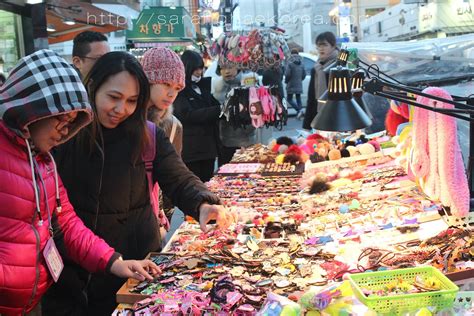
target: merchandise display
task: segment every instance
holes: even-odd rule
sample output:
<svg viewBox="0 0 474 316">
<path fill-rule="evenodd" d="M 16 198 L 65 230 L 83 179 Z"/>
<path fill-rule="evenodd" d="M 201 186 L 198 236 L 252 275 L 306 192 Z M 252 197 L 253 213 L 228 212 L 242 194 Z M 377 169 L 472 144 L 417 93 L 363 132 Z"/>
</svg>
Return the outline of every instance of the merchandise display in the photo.
<svg viewBox="0 0 474 316">
<path fill-rule="evenodd" d="M 449 227 L 442 205 L 431 201 L 410 178 L 404 169 L 397 164 L 397 160 L 381 151 L 330 161 L 311 163 L 258 163 L 260 155 L 268 155 L 267 149 L 260 145 L 238 152 L 233 163 L 221 168 L 233 175 L 217 174 L 206 184 L 238 218 L 238 223 L 226 231 L 212 230 L 204 234 L 195 221 L 184 222 L 161 253 L 150 254 L 150 258 L 163 270 L 152 282 L 126 283 L 117 295 L 119 302 L 134 303 L 131 309 L 138 315 L 256 315 L 376 315 L 383 312 L 387 315 L 400 315 L 404 313 L 432 315 L 445 310 L 455 314 L 474 308 L 468 304 L 454 304 L 458 289 L 446 276 L 473 271 L 474 238 L 470 227 Z M 278 139 L 279 146 L 298 146 L 287 139 Z"/>
<path fill-rule="evenodd" d="M 380 313 L 386 313 L 398 315 L 408 311 L 429 306 L 439 311 L 452 306 L 459 288 L 454 284 L 440 272 L 432 267 L 421 267 L 380 272 L 363 273 L 348 276 L 355 291 L 356 296 L 367 306 Z"/>
<path fill-rule="evenodd" d="M 249 147 L 245 148 L 238 149 L 232 158 L 231 163 L 269 163 L 274 162 L 277 155 L 278 154 L 270 150 L 267 146 L 260 144 L 256 144 Z"/>
<path fill-rule="evenodd" d="M 217 173 L 220 174 L 242 174 L 255 173 L 259 173 L 263 167 L 263 165 L 259 163 L 243 163 L 235 164 L 229 163 L 231 164 L 227 164 L 220 167 Z"/>
<path fill-rule="evenodd" d="M 290 55 L 290 50 L 282 33 L 277 29 L 254 29 L 247 33 L 222 33 L 213 44 L 211 50 L 214 56 L 219 56 L 219 60 L 224 60 L 235 64 L 241 69 L 249 69 L 253 71 L 260 69 L 273 67 L 281 64 L 284 59 Z"/>
<path fill-rule="evenodd" d="M 219 196 L 223 204 L 227 206 L 248 208 L 259 211 L 275 211 L 279 209 L 287 211 L 300 209 L 301 207 L 296 196 L 301 190 L 299 181 L 301 176 L 289 176 L 281 177 L 273 176 L 251 175 L 247 176 L 242 175 L 238 176 L 217 176 L 211 179 L 207 184 L 210 189 Z M 238 215 L 245 214 L 241 210 Z"/>
<path fill-rule="evenodd" d="M 286 124 L 288 111 L 286 102 L 279 93 L 278 88 L 262 86 L 258 87 L 238 87 L 234 88 L 227 93 L 225 102 L 224 102 L 221 115 L 235 128 L 247 128 L 251 125 L 256 128 L 267 126 L 274 126 L 280 129 Z"/>
</svg>

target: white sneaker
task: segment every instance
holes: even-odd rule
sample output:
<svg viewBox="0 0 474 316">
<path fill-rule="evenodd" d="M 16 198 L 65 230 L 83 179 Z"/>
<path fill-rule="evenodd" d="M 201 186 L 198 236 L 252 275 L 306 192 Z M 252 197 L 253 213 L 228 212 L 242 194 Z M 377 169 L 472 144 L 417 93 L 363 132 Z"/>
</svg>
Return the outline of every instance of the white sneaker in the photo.
<svg viewBox="0 0 474 316">
<path fill-rule="evenodd" d="M 304 116 L 304 112 L 305 111 L 301 110 L 297 113 L 296 119 L 297 117 L 297 120 L 302 120 Z"/>
</svg>

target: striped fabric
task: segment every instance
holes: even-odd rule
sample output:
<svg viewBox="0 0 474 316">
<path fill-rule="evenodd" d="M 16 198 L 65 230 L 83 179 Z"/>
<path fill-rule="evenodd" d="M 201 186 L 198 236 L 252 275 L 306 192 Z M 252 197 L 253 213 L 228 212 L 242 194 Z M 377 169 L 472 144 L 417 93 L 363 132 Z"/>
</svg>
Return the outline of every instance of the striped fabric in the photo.
<svg viewBox="0 0 474 316">
<path fill-rule="evenodd" d="M 92 111 L 85 88 L 76 72 L 66 61 L 51 50 L 40 50 L 21 59 L 11 72 L 6 82 L 0 88 L 0 117 L 6 125 L 24 138 L 29 138 L 28 125 L 33 122 L 51 116 L 75 111 L 79 112 L 74 124 L 70 127 L 69 135 L 63 139 L 63 142 L 75 135 L 82 127 L 90 123 L 92 119 Z"/>
</svg>

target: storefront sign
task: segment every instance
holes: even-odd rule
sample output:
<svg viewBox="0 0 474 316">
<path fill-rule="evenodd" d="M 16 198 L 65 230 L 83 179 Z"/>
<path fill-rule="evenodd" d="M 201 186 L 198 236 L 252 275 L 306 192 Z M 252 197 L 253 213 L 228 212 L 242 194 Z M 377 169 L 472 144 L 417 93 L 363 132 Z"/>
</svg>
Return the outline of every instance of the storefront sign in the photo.
<svg viewBox="0 0 474 316">
<path fill-rule="evenodd" d="M 468 14 L 472 14 L 472 9 L 470 4 L 468 3 L 463 3 L 463 4 L 457 7 L 457 14 L 460 15 Z"/>
<path fill-rule="evenodd" d="M 192 40 L 195 36 L 195 30 L 189 13 L 183 7 L 176 7 L 174 10 L 169 7 L 153 7 L 148 9 L 144 9 L 136 20 L 133 20 L 133 30 L 127 30 L 127 40 L 141 42 L 146 41 L 150 42 L 157 41 L 183 40 L 187 39 Z"/>
</svg>

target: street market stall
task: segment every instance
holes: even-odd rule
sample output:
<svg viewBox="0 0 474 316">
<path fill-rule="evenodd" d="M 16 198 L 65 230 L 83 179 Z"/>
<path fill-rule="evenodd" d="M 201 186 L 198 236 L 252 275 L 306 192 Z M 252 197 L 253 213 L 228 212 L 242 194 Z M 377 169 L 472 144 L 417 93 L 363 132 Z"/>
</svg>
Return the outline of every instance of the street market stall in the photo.
<svg viewBox="0 0 474 316">
<path fill-rule="evenodd" d="M 282 136 L 266 145 L 259 144 L 237 151 L 230 164 L 222 166 L 207 184 L 229 210 L 238 216 L 238 222 L 229 229 L 204 232 L 191 220 L 186 221 L 177 231 L 161 253 L 151 253 L 148 257 L 158 265 L 163 272 L 150 282 L 126 282 L 117 295 L 118 302 L 132 304 L 118 309 L 115 314 L 156 315 L 433 315 L 468 315 L 474 313 L 472 281 L 474 277 L 474 226 L 468 203 L 469 189 L 457 138 L 457 127 L 454 117 L 467 114 L 441 89 L 414 90 L 407 86 L 382 79 L 380 72 L 355 89 L 351 89 L 352 72 L 340 65 L 330 71 L 327 103 L 312 124 L 315 129 L 336 132 L 323 135 L 316 133 L 297 140 Z M 352 97 L 356 90 L 385 96 L 389 95 L 382 85 L 402 92 L 390 94 L 395 99 L 410 96 L 406 100 L 406 121 L 389 129 L 391 134 L 364 135 L 359 132 L 345 133 L 370 125 L 368 114 Z M 217 47 L 219 53 L 232 61 L 255 67 L 280 57 L 280 49 L 273 50 L 258 41 L 247 46 L 254 38 L 269 38 L 271 43 L 272 35 L 254 34 L 247 37 L 241 34 L 220 38 Z M 239 94 L 237 105 L 223 107 L 236 118 L 242 119 L 240 111 L 251 108 L 242 105 Z M 262 127 L 261 117 L 251 117 L 250 124 Z M 401 103 L 393 103 L 393 108 L 400 112 Z M 262 57 L 263 63 L 251 61 Z M 365 69 L 367 76 L 373 70 Z"/>
<path fill-rule="evenodd" d="M 138 315 L 165 315 L 286 315 L 299 315 L 317 311 L 324 315 L 339 315 L 344 312 L 359 315 L 372 315 L 378 314 L 397 315 L 409 311 L 414 313 L 425 310 L 430 313 L 450 310 L 457 313 L 468 305 L 452 305 L 459 289 L 445 275 L 454 279 L 472 277 L 472 259 L 473 235 L 469 228 L 460 226 L 449 228 L 450 218 L 443 215 L 443 206 L 430 200 L 396 163 L 394 151 L 385 150 L 375 153 L 313 163 L 307 159 L 305 174 L 247 172 L 214 176 L 208 185 L 232 211 L 239 215 L 239 223 L 231 231 L 202 233 L 196 225 L 187 221 L 180 227 L 161 254 L 150 254 L 150 258 L 162 268 L 163 273 L 152 282 L 135 283 L 129 282 L 117 293 L 119 302 L 132 304 Z M 236 154 L 235 159 L 243 164 L 258 161 L 255 150 L 267 158 L 270 151 L 261 144 Z M 386 280 L 375 285 L 367 281 L 372 277 L 370 273 L 382 273 Z M 389 302 L 375 304 L 371 301 L 378 297 Z M 412 299 L 397 300 L 398 294 Z M 460 297 L 471 295 L 462 291 Z M 415 266 L 413 271 L 402 269 Z"/>
</svg>

